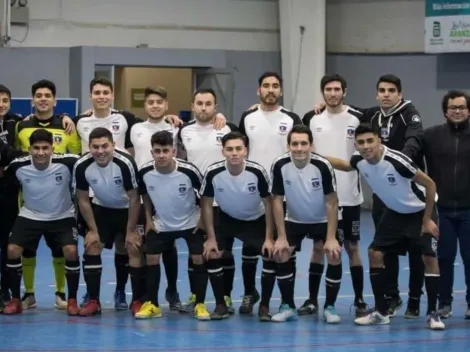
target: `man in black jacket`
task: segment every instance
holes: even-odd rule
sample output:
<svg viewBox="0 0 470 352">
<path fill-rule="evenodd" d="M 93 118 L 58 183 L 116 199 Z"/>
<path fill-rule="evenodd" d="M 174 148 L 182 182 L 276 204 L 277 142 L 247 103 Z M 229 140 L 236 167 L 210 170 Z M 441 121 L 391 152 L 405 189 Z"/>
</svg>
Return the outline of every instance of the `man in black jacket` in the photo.
<svg viewBox="0 0 470 352">
<path fill-rule="evenodd" d="M 438 244 L 438 260 L 441 276 L 439 298 L 439 308 L 442 318 L 449 318 L 452 314 L 452 294 L 454 278 L 454 264 L 457 252 L 457 242 L 459 243 L 460 251 L 464 266 L 467 291 L 466 297 L 467 307 L 465 318 L 470 320 L 470 181 L 470 131 L 469 122 L 470 98 L 466 93 L 452 90 L 445 95 L 442 102 L 442 110 L 446 119 L 446 123 L 426 129 L 423 138 L 422 148 L 425 158 L 429 176 L 435 181 L 439 197 L 438 201 L 439 223 L 441 235 Z"/>
<path fill-rule="evenodd" d="M 424 170 L 424 163 L 420 146 L 423 130 L 420 114 L 411 102 L 403 99 L 401 79 L 396 76 L 389 74 L 380 77 L 376 83 L 378 105 L 370 108 L 361 108 L 350 106 L 364 114 L 360 119 L 362 123 L 371 123 L 379 132 L 383 145 L 402 152 L 413 160 L 421 170 Z M 405 318 L 415 318 L 419 316 L 420 299 L 424 282 L 424 265 L 418 248 L 416 251 L 412 250 L 409 254 L 410 277 L 409 282 L 409 298 L 407 310 L 405 314 Z M 393 317 L 398 309 L 403 305 L 398 288 L 399 262 L 397 255 L 385 255 L 385 263 L 389 286 L 387 290 L 387 296 L 390 301 L 389 317 Z M 373 196 L 372 217 L 376 226 L 385 209 L 383 202 L 374 194 Z M 315 107 L 314 111 L 318 113 L 326 106 L 322 104 Z"/>
</svg>

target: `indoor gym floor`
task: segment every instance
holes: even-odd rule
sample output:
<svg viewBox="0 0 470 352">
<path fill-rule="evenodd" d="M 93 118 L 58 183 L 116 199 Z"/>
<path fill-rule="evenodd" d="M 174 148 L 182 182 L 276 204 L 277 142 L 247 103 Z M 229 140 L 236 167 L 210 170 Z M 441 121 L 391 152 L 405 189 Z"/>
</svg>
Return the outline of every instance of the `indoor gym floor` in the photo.
<svg viewBox="0 0 470 352">
<path fill-rule="evenodd" d="M 336 308 L 343 319 L 340 325 L 327 325 L 319 318 L 310 316 L 300 317 L 298 321 L 286 323 L 261 323 L 255 318 L 235 315 L 224 321 L 199 322 L 190 316 L 168 311 L 164 305 L 164 316 L 160 319 L 137 321 L 127 312 L 115 312 L 112 306 L 115 279 L 113 253 L 107 250 L 103 255 L 105 265 L 102 281 L 102 302 L 105 308 L 101 316 L 86 318 L 70 318 L 62 312 L 52 308 L 54 289 L 50 252 L 42 240 L 38 255 L 36 277 L 36 295 L 38 307 L 19 316 L 0 316 L 0 351 L 202 351 L 251 352 L 260 351 L 299 352 L 315 350 L 320 351 L 393 351 L 399 349 L 404 352 L 419 351 L 470 350 L 470 320 L 462 319 L 466 308 L 464 292 L 465 288 L 461 258 L 456 259 L 454 317 L 446 321 L 447 331 L 431 331 L 426 328 L 424 316 L 426 309 L 426 296 L 422 301 L 421 317 L 416 320 L 407 320 L 403 318 L 405 308 L 401 309 L 390 325 L 365 327 L 355 326 L 349 309 L 354 297 L 346 257 L 342 285 Z M 308 267 L 311 244 L 307 239 L 303 245 L 303 252 L 297 256 L 298 269 L 296 288 L 296 301 L 299 306 L 308 295 Z M 188 293 L 187 274 L 187 250 L 184 242 L 178 241 L 180 261 L 178 286 L 182 301 L 186 299 Z M 362 238 L 361 245 L 364 258 L 373 233 L 370 213 L 364 212 L 362 219 Z M 237 309 L 243 292 L 243 284 L 240 278 L 240 242 L 234 251 L 237 263 L 236 279 L 232 296 Z M 405 303 L 407 298 L 408 268 L 407 257 L 401 258 L 400 289 Z M 365 298 L 368 304 L 374 304 L 367 271 L 365 275 Z M 279 294 L 276 286 L 271 307 L 272 311 L 278 310 Z M 162 269 L 162 282 L 159 299 L 164 303 L 165 278 Z M 213 309 L 212 291 L 209 285 L 207 297 L 209 309 Z M 320 304 L 324 303 L 324 286 L 322 282 Z M 79 295 L 84 294 L 83 275 Z M 368 263 L 367 258 L 364 262 L 367 269 Z M 260 274 L 261 262 L 257 268 Z M 260 287 L 258 274 L 257 287 Z"/>
</svg>

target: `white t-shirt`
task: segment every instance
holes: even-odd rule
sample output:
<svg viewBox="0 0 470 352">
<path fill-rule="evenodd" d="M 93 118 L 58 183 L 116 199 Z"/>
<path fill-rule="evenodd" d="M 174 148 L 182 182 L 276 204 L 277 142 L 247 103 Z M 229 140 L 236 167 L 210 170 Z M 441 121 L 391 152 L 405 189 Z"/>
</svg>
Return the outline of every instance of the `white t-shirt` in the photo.
<svg viewBox="0 0 470 352">
<path fill-rule="evenodd" d="M 311 129 L 314 142 L 315 152 L 323 156 L 329 156 L 339 158 L 345 160 L 349 160 L 356 150 L 354 132 L 360 122 L 361 113 L 351 108 L 346 106 L 343 112 L 336 114 L 332 114 L 325 110 L 320 115 L 315 115 L 311 112 L 306 114 L 303 119 L 303 123 Z M 356 206 L 362 204 L 363 200 L 363 196 L 358 172 L 347 172 L 335 170 L 337 182 L 339 203 L 340 206 Z"/>
</svg>

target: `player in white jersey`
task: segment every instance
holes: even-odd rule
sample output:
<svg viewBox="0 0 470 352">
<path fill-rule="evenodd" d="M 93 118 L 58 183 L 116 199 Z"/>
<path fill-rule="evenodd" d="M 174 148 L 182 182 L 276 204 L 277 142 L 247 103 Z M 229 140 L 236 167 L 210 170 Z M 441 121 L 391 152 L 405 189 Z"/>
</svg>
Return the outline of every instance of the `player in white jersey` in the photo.
<svg viewBox="0 0 470 352">
<path fill-rule="evenodd" d="M 226 122 L 225 126 L 217 126 L 217 100 L 216 93 L 211 89 L 197 89 L 193 94 L 193 99 L 192 108 L 195 119 L 181 127 L 178 134 L 178 147 L 179 155 L 196 166 L 203 175 L 206 171 L 208 166 L 223 159 L 221 151 L 221 140 L 223 136 L 232 131 L 238 131 L 237 126 L 230 122 Z M 231 297 L 235 271 L 235 263 L 232 252 L 233 243 L 227 247 L 223 257 L 224 285 L 226 301 L 230 314 L 234 313 Z M 195 305 L 195 298 L 192 278 L 193 268 L 191 257 L 188 257 L 188 275 L 190 284 L 191 294 L 188 301 L 183 307 L 182 312 L 193 312 Z M 217 204 L 214 202 L 214 212 L 218 211 Z"/>
<path fill-rule="evenodd" d="M 312 131 L 314 143 L 314 149 L 316 153 L 340 158 L 348 161 L 355 151 L 354 136 L 354 131 L 361 121 L 362 115 L 361 113 L 343 104 L 344 98 L 346 94 L 347 84 L 344 78 L 338 75 L 325 75 L 321 81 L 320 86 L 326 106 L 324 111 L 316 115 L 313 109 L 303 117 L 303 122 Z M 363 265 L 359 247 L 361 207 L 363 196 L 358 172 L 346 172 L 335 170 L 338 190 L 339 205 L 342 212 L 342 232 L 344 236 L 344 246 L 348 255 L 352 283 L 355 296 L 354 302 L 356 318 L 367 314 L 367 307 L 363 298 L 364 274 Z M 323 249 L 321 245 L 313 247 L 309 272 L 309 284 L 310 296 L 298 310 L 299 315 L 314 314 L 318 307 L 317 297 L 324 268 L 324 256 Z"/>
<path fill-rule="evenodd" d="M 20 297 L 20 289 L 22 273 L 22 262 L 21 258 L 24 248 L 35 252 L 43 234 L 47 239 L 47 244 L 52 248 L 62 247 L 64 255 L 68 292 L 67 310 L 69 315 L 77 315 L 79 310 L 76 299 L 79 284 L 80 270 L 80 264 L 77 247 L 78 236 L 76 227 L 75 210 L 71 192 L 72 180 L 72 170 L 79 156 L 67 154 L 63 155 L 53 155 L 53 137 L 52 133 L 43 129 L 38 129 L 31 134 L 29 140 L 30 146 L 29 150 L 30 156 L 16 159 L 5 169 L 5 177 L 12 177 L 19 183 L 22 192 L 23 202 L 9 238 L 7 268 L 9 274 L 12 299 L 2 312 L 6 314 L 19 314 L 23 310 Z"/>
<path fill-rule="evenodd" d="M 248 158 L 262 165 L 265 170 L 270 170 L 273 162 L 277 157 L 283 154 L 287 151 L 287 136 L 294 125 L 301 125 L 302 121 L 298 115 L 286 109 L 279 105 L 279 101 L 282 95 L 282 79 L 276 72 L 265 72 L 258 80 L 258 89 L 257 93 L 261 102 L 242 114 L 239 126 L 240 131 L 248 137 Z M 258 258 L 257 254 L 244 251 L 242 254 L 244 271 L 251 276 L 251 280 L 254 282 L 256 274 L 256 269 Z M 246 314 L 252 314 L 253 305 L 259 300 L 259 293 L 255 290 L 252 296 L 245 295 L 240 312 Z M 293 266 L 295 267 L 295 253 L 293 253 L 291 260 Z M 272 287 L 274 287 L 275 276 L 272 275 Z"/>
<path fill-rule="evenodd" d="M 134 154 L 135 160 L 139 169 L 145 164 L 153 160 L 151 150 L 152 150 L 151 141 L 152 135 L 159 131 L 169 131 L 176 142 L 176 136 L 178 132 L 178 128 L 166 121 L 165 118 L 168 111 L 168 102 L 166 89 L 162 87 L 148 88 L 144 91 L 145 100 L 144 105 L 147 115 L 147 119 L 133 125 L 130 134 L 130 139 L 134 149 Z M 181 310 L 182 306 L 177 289 L 178 267 L 178 256 L 176 244 L 167 248 L 162 254 L 162 259 L 164 266 L 168 285 L 165 294 L 166 299 L 169 304 L 170 310 Z M 142 203 L 138 225 L 138 231 L 144 235 L 145 219 L 145 211 Z"/>
<path fill-rule="evenodd" d="M 314 245 L 321 248 L 328 256 L 328 265 L 326 277 L 326 298 L 324 306 L 324 320 L 328 323 L 340 323 L 340 317 L 336 314 L 334 306 L 339 292 L 342 274 L 341 255 L 340 243 L 342 239 L 338 230 L 338 199 L 335 173 L 329 162 L 318 154 L 313 153 L 313 134 L 307 126 L 295 125 L 288 135 L 289 152 L 280 156 L 274 161 L 271 172 L 273 203 L 273 210 L 278 236 L 276 246 L 280 246 L 284 240 L 284 245 L 289 247 L 289 255 L 299 248 L 303 239 L 308 236 L 314 240 Z M 277 273 L 279 288 L 283 285 L 289 285 L 289 289 L 285 292 L 281 291 L 283 302 L 278 313 L 272 317 L 273 321 L 281 322 L 295 319 L 297 315 L 293 296 L 295 277 L 290 277 L 285 284 L 286 273 Z M 284 214 L 284 199 L 287 212 Z"/>
<path fill-rule="evenodd" d="M 75 166 L 74 173 L 74 184 L 76 189 L 79 207 L 87 226 L 85 238 L 84 273 L 89 299 L 80 311 L 80 315 L 85 316 L 95 315 L 101 311 L 101 305 L 99 299 L 102 264 L 101 253 L 103 248 L 112 249 L 114 244 L 128 251 L 129 259 L 129 267 L 133 294 L 131 308 L 133 313 L 139 310 L 141 305 L 140 299 L 142 295 L 141 288 L 141 236 L 137 234 L 136 228 L 140 209 L 140 198 L 138 194 L 138 170 L 133 158 L 127 153 L 115 148 L 112 132 L 103 127 L 99 127 L 90 132 L 90 152 L 81 157 Z M 89 195 L 90 188 L 95 194 L 91 202 Z"/>
<path fill-rule="evenodd" d="M 387 207 L 377 225 L 374 238 L 369 248 L 370 278 L 375 300 L 375 311 L 363 317 L 356 318 L 355 323 L 359 325 L 384 324 L 389 324 L 389 302 L 385 297 L 387 279 L 384 268 L 384 254 L 405 255 L 411 247 L 420 248 L 425 268 L 425 284 L 428 298 L 427 321 L 428 327 L 433 330 L 441 330 L 445 328 L 437 312 L 437 299 L 439 283 L 439 268 L 436 256 L 437 240 L 439 233 L 436 223 L 437 215 L 435 209 L 435 202 L 437 198 L 435 183 L 423 172 L 418 168 L 414 162 L 403 153 L 391 149 L 381 144 L 378 131 L 369 124 L 362 124 L 355 129 L 355 139 L 358 152 L 353 155 L 349 162 L 337 158 L 326 157 L 336 169 L 347 171 L 359 171 L 364 177 L 374 192 Z"/>
<path fill-rule="evenodd" d="M 263 255 L 263 273 L 261 278 L 262 296 L 258 314 L 261 321 L 270 321 L 269 305 L 274 282 L 270 277 L 280 273 L 277 269 L 276 262 L 287 262 L 283 270 L 287 280 L 293 276 L 292 269 L 287 251 L 284 255 L 275 256 L 276 263 L 273 259 L 274 240 L 273 235 L 274 228 L 271 204 L 270 183 L 268 174 L 260 164 L 247 160 L 247 138 L 239 132 L 231 132 L 222 138 L 222 146 L 225 159 L 210 166 L 205 175 L 201 189 L 203 216 L 208 238 L 205 244 L 205 255 L 208 260 L 206 264 L 213 289 L 216 302 L 215 311 L 211 314 L 211 319 L 221 319 L 228 316 L 228 310 L 224 300 L 223 277 L 221 257 L 225 248 L 235 237 L 241 240 L 245 247 L 252 249 L 253 253 Z M 213 206 L 214 199 L 219 207 L 219 213 L 214 215 Z M 290 288 L 282 283 L 281 292 Z"/>
<path fill-rule="evenodd" d="M 165 131 L 155 132 L 151 139 L 153 160 L 145 164 L 140 170 L 140 193 L 144 200 L 146 223 L 145 248 L 147 268 L 147 289 L 145 303 L 136 314 L 136 318 L 143 319 L 161 317 L 162 313 L 158 301 L 158 292 L 161 274 L 160 263 L 160 256 L 164 251 L 174 247 L 174 243 L 177 238 L 182 238 L 187 242 L 189 254 L 192 258 L 194 270 L 193 274 L 196 303 L 194 311 L 194 317 L 200 320 L 210 320 L 210 315 L 204 303 L 208 279 L 207 271 L 204 265 L 203 253 L 204 247 L 204 234 L 202 228 L 200 209 L 198 202 L 198 193 L 201 186 L 202 176 L 198 169 L 191 163 L 175 158 L 174 138 L 171 132 Z"/>
</svg>

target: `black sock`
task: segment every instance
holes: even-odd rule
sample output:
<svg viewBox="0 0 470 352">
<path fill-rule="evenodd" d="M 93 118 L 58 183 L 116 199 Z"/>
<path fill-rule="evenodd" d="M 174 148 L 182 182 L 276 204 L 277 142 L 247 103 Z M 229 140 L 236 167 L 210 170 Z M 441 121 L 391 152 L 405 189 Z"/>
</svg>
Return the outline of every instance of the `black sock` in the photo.
<svg viewBox="0 0 470 352">
<path fill-rule="evenodd" d="M 193 272 L 195 284 L 195 291 L 196 299 L 195 303 L 197 304 L 206 302 L 205 301 L 208 281 L 208 273 L 206 268 L 204 264 L 199 264 L 201 265 L 194 264 L 194 272 Z"/>
<path fill-rule="evenodd" d="M 224 279 L 222 263 L 222 259 L 209 259 L 205 264 L 208 274 L 213 291 L 216 303 L 216 306 L 220 304 L 225 305 L 224 292 Z"/>
<path fill-rule="evenodd" d="M 8 276 L 10 281 L 9 284 L 12 295 L 12 299 L 13 298 L 21 299 L 20 292 L 21 283 L 22 275 L 22 262 L 21 257 L 17 259 L 7 259 L 7 268 Z"/>
<path fill-rule="evenodd" d="M 398 280 L 399 272 L 399 259 L 397 255 L 385 254 L 384 259 L 385 271 L 387 278 L 384 284 L 386 284 L 386 289 L 385 293 L 386 297 L 393 298 L 399 298 Z"/>
<path fill-rule="evenodd" d="M 194 286 L 193 277 L 194 265 L 191 256 L 189 256 L 188 259 L 188 270 L 187 268 L 189 284 L 191 294 L 194 294 Z"/>
<path fill-rule="evenodd" d="M 387 287 L 385 286 L 386 276 L 384 268 L 370 268 L 370 278 L 372 289 L 374 295 L 375 301 L 375 305 L 376 309 L 381 315 L 386 316 L 388 315 L 388 302 L 385 297 L 385 294 Z"/>
<path fill-rule="evenodd" d="M 155 306 L 159 307 L 158 298 L 158 294 L 160 282 L 161 274 L 161 270 L 160 263 L 156 265 L 147 265 L 147 276 L 146 301 L 152 302 Z"/>
<path fill-rule="evenodd" d="M 292 263 L 288 262 L 282 263 L 277 263 L 276 277 L 278 285 L 281 295 L 283 303 L 289 305 L 290 307 L 295 309 L 294 296 L 294 285 L 295 279 L 292 270 Z"/>
<path fill-rule="evenodd" d="M 131 281 L 132 293 L 132 301 L 139 301 L 142 297 L 143 292 L 141 290 L 141 282 L 142 268 L 129 267 L 129 273 Z"/>
<path fill-rule="evenodd" d="M 177 293 L 178 264 L 178 255 L 176 247 L 173 246 L 172 250 L 162 253 L 162 259 L 167 279 L 167 290 L 171 293 Z"/>
<path fill-rule="evenodd" d="M 126 285 L 128 280 L 129 272 L 129 259 L 128 255 L 124 255 L 115 253 L 115 258 L 114 256 L 115 261 L 116 279 L 116 291 L 125 291 Z"/>
<path fill-rule="evenodd" d="M 87 284 L 87 292 L 91 300 L 99 300 L 100 292 L 102 268 L 102 262 L 101 255 L 85 255 L 83 256 L 84 260 L 84 277 Z"/>
<path fill-rule="evenodd" d="M 342 272 L 342 263 L 338 264 L 339 265 L 334 265 L 328 264 L 327 267 L 325 279 L 326 287 L 326 297 L 324 307 L 330 306 L 334 306 L 340 289 L 341 284 Z"/>
<path fill-rule="evenodd" d="M 147 289 L 147 265 L 143 265 L 145 266 L 141 267 L 140 274 L 140 291 L 141 295 L 140 299 L 144 299 L 146 298 L 145 296 Z"/>
<path fill-rule="evenodd" d="M 261 299 L 260 306 L 269 307 L 270 302 L 274 288 L 275 283 L 276 279 L 276 263 L 265 258 L 263 258 L 263 265 L 261 279 Z"/>
<path fill-rule="evenodd" d="M 65 263 L 66 278 L 67 282 L 68 296 L 69 299 L 76 299 L 79 286 L 80 274 L 80 262 L 78 258 L 77 260 L 71 261 L 66 260 Z"/>
<path fill-rule="evenodd" d="M 9 294 L 7 267 L 7 245 L 1 247 L 0 252 L 0 287 L 4 294 Z"/>
<path fill-rule="evenodd" d="M 425 278 L 425 268 L 421 253 L 410 252 L 409 255 L 409 298 L 412 298 L 416 300 L 420 300 L 421 296 L 423 293 L 422 289 L 424 284 Z"/>
<path fill-rule="evenodd" d="M 242 247 L 242 273 L 244 285 L 245 293 L 246 296 L 252 295 L 255 290 L 256 286 L 256 273 L 258 260 L 259 252 L 251 247 Z"/>
<path fill-rule="evenodd" d="M 296 277 L 296 252 L 294 251 L 291 256 L 289 260 L 290 264 L 291 262 L 294 277 Z"/>
<path fill-rule="evenodd" d="M 318 295 L 324 268 L 324 264 L 310 263 L 309 272 L 309 299 L 318 309 Z"/>
<path fill-rule="evenodd" d="M 358 301 L 362 302 L 363 300 L 364 277 L 364 272 L 362 264 L 361 266 L 351 266 L 350 269 L 352 283 L 355 296 L 355 302 L 359 302 Z"/>
<path fill-rule="evenodd" d="M 225 296 L 231 297 L 231 293 L 233 289 L 233 285 L 235 272 L 235 263 L 233 255 L 230 255 L 230 257 L 222 258 L 223 271 L 224 275 L 224 288 Z M 223 254 L 225 254 L 232 253 L 228 252 L 227 252 Z"/>
<path fill-rule="evenodd" d="M 439 274 L 425 274 L 425 282 L 427 298 L 428 303 L 427 314 L 431 313 L 436 312 L 439 286 L 439 282 L 440 278 Z"/>
</svg>

